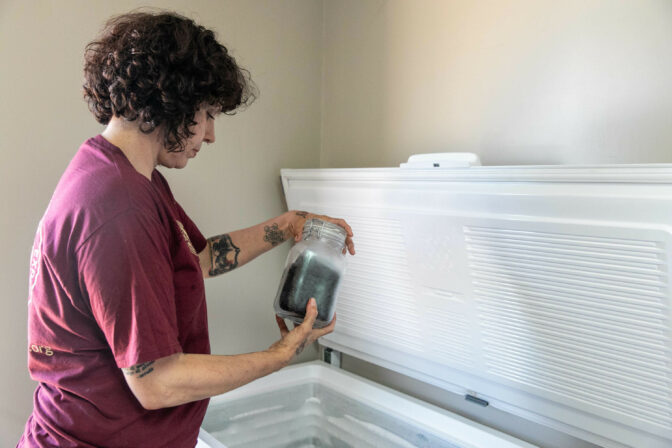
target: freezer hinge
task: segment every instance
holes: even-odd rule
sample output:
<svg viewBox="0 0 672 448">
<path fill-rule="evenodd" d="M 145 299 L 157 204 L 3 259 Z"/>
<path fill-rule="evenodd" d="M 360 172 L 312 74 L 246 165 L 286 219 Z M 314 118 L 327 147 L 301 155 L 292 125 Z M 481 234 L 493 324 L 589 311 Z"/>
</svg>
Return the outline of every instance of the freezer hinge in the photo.
<svg viewBox="0 0 672 448">
<path fill-rule="evenodd" d="M 483 399 L 482 399 L 470 394 L 466 394 L 465 397 L 466 400 L 472 402 L 481 406 L 486 407 L 489 405 L 489 402 Z"/>
<path fill-rule="evenodd" d="M 326 347 L 323 351 L 323 361 L 336 367 L 341 367 L 341 352 L 334 350 L 330 348 Z"/>
</svg>

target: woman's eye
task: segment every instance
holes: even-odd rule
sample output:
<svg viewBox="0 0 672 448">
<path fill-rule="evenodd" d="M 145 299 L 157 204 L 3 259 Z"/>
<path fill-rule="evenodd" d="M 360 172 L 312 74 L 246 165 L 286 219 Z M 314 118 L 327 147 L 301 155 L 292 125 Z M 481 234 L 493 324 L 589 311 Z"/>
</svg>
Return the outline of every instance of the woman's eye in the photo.
<svg viewBox="0 0 672 448">
<path fill-rule="evenodd" d="M 207 112 L 207 118 L 210 119 L 214 120 L 214 116 L 209 112 Z"/>
</svg>

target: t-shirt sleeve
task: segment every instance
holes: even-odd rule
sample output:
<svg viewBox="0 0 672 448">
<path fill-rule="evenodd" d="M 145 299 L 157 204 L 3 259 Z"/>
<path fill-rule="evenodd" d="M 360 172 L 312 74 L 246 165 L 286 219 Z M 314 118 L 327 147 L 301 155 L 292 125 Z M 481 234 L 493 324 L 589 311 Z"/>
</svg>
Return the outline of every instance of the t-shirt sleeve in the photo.
<svg viewBox="0 0 672 448">
<path fill-rule="evenodd" d="M 118 367 L 122 368 L 171 355 L 182 351 L 178 339 L 178 331 L 174 300 L 173 270 L 168 239 L 165 229 L 153 217 L 139 211 L 130 211 L 116 217 L 95 232 L 77 249 L 77 259 L 82 290 L 88 298 L 93 316 L 103 333 L 112 352 Z"/>
</svg>

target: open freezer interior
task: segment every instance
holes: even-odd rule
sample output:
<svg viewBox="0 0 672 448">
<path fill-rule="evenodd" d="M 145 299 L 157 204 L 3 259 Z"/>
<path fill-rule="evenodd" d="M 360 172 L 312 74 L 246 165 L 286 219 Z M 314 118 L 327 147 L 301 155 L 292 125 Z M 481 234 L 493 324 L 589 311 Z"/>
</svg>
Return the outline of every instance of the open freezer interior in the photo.
<svg viewBox="0 0 672 448">
<path fill-rule="evenodd" d="M 398 448 L 427 447 L 463 448 L 457 445 L 443 441 L 429 431 L 414 426 L 405 421 L 375 409 L 363 402 L 341 394 L 317 382 L 312 382 L 236 400 L 225 404 L 214 405 L 209 409 L 202 427 L 212 436 L 230 448 L 254 448 L 258 447 L 277 448 L 321 447 L 338 448 L 354 447 L 369 448 L 381 447 Z"/>
<path fill-rule="evenodd" d="M 452 413 L 321 362 L 317 361 L 291 366 L 240 388 L 212 399 L 204 420 L 200 437 L 202 445 L 212 448 L 297 448 L 301 447 L 358 448 L 376 447 L 397 448 L 425 447 L 440 448 L 467 448 L 486 447 L 509 448 L 534 448 L 529 444 Z"/>
</svg>

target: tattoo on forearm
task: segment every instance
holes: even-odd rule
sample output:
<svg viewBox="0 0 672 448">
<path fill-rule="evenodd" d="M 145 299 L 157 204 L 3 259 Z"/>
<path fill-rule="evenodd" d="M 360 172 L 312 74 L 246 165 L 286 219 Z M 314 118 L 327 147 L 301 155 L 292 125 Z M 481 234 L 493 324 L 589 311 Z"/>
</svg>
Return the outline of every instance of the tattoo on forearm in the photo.
<svg viewBox="0 0 672 448">
<path fill-rule="evenodd" d="M 299 211 L 295 212 L 296 215 L 301 217 L 305 219 L 307 219 L 308 212 L 302 211 Z"/>
<path fill-rule="evenodd" d="M 123 373 L 128 376 L 133 376 L 137 375 L 140 379 L 150 373 L 155 369 L 152 366 L 155 361 L 150 361 L 143 363 L 137 364 L 128 368 L 122 368 Z"/>
<path fill-rule="evenodd" d="M 273 246 L 275 246 L 285 241 L 285 236 L 283 232 L 279 228 L 278 223 L 274 223 L 270 226 L 265 226 L 264 229 L 265 233 L 264 240 L 269 243 Z"/>
<path fill-rule="evenodd" d="M 238 256 L 241 249 L 234 245 L 228 233 L 208 239 L 208 243 L 210 247 L 211 255 L 211 268 L 209 271 L 209 275 L 213 276 L 228 272 L 234 269 L 238 266 Z"/>
</svg>

